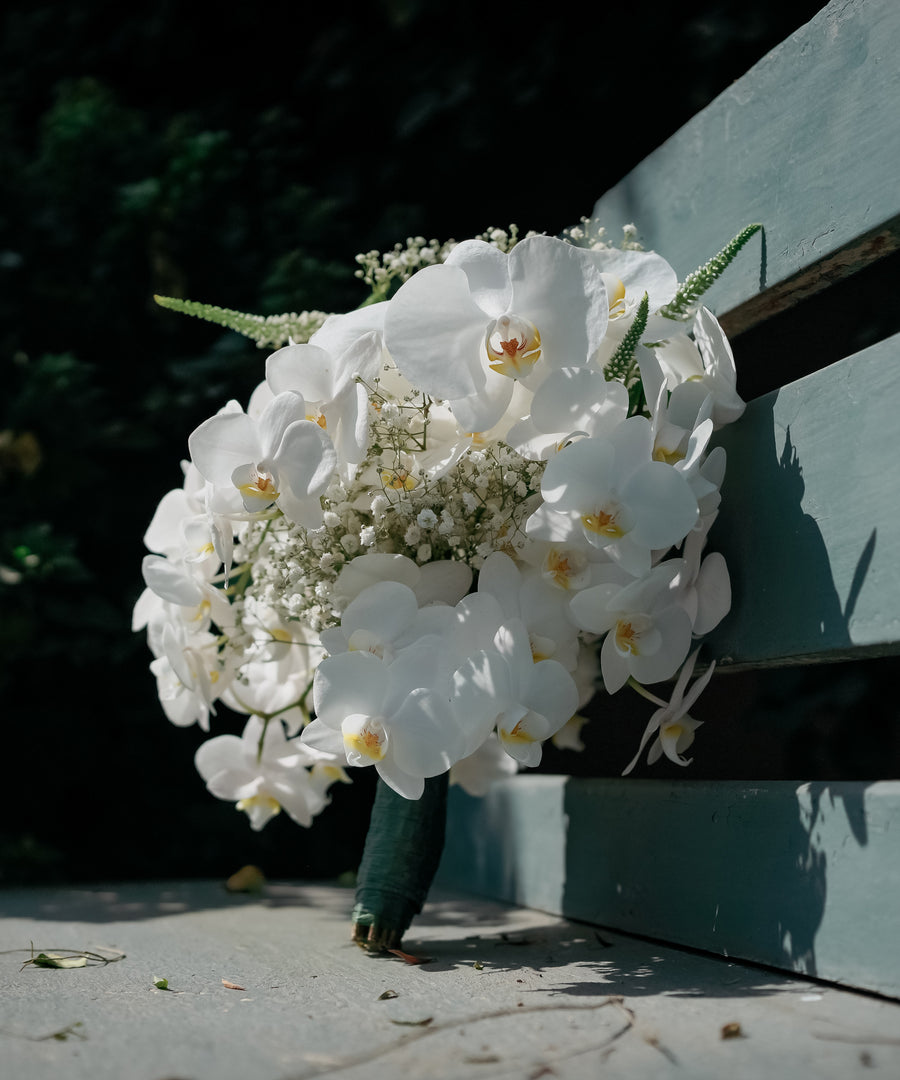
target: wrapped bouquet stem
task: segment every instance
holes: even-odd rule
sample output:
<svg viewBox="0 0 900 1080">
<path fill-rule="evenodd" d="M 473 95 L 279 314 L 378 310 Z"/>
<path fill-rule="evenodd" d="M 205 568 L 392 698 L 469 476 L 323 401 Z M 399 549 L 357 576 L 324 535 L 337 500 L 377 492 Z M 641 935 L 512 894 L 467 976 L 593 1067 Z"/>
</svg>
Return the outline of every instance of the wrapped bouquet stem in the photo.
<svg viewBox="0 0 900 1080">
<path fill-rule="evenodd" d="M 354 938 L 380 947 L 397 945 L 424 901 L 442 849 L 447 783 L 481 794 L 495 777 L 538 765 L 546 739 L 561 738 L 593 695 L 633 689 L 654 705 L 637 753 L 682 764 L 700 722 L 689 714 L 713 669 L 691 681 L 702 637 L 730 610 L 729 570 L 706 540 L 720 503 L 726 456 L 712 435 L 743 413 L 730 343 L 699 297 L 759 227 L 750 226 L 682 284 L 663 256 L 640 248 L 630 227 L 616 246 L 586 221 L 560 238 L 497 229 L 461 243 L 410 241 L 387 255 L 358 256 L 371 297 L 354 311 L 327 316 L 314 312 L 264 319 L 199 304 L 159 301 L 250 335 L 269 350 L 263 377 L 246 404 L 230 400 L 190 434 L 182 484 L 164 495 L 145 535 L 144 591 L 135 608 L 134 628 L 146 631 L 160 701 L 170 722 L 209 729 L 221 707 L 248 717 L 242 734 L 218 733 L 201 745 L 195 763 L 211 794 L 234 803 L 258 830 L 282 809 L 304 827 L 330 802 L 330 786 L 369 766 L 380 778 L 353 917 Z"/>
<path fill-rule="evenodd" d="M 443 847 L 447 808 L 447 773 L 426 781 L 420 800 L 405 800 L 379 779 L 362 860 L 359 870 L 352 920 L 354 940 L 372 949 L 397 948 L 415 916 L 422 910 L 438 866 Z"/>
</svg>

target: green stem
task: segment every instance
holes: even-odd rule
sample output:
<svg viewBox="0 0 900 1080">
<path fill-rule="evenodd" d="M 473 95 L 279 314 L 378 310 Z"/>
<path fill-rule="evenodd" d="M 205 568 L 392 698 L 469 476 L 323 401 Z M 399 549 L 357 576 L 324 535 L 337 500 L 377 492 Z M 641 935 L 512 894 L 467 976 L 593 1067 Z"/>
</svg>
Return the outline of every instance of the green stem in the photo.
<svg viewBox="0 0 900 1080">
<path fill-rule="evenodd" d="M 379 778 L 363 855 L 358 874 L 355 905 L 352 916 L 353 940 L 376 951 L 398 947 L 413 918 L 422 910 L 439 863 L 444 844 L 448 779 L 447 773 L 425 780 L 425 789 L 420 800 L 408 800 L 397 794 Z"/>
</svg>

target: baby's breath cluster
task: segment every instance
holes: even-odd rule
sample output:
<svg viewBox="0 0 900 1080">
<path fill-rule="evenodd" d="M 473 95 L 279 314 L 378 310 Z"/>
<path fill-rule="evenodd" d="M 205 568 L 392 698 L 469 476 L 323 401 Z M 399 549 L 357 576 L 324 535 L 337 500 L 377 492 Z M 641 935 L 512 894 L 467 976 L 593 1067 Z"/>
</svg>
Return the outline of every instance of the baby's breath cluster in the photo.
<svg viewBox="0 0 900 1080">
<path fill-rule="evenodd" d="M 618 244 L 610 242 L 606 239 L 606 229 L 599 221 L 583 215 L 578 224 L 564 229 L 561 235 L 564 240 L 577 246 L 587 248 L 591 250 L 606 250 L 612 248 L 627 250 L 642 251 L 643 247 L 637 238 L 637 227 L 630 223 L 622 226 L 622 237 Z"/>
<path fill-rule="evenodd" d="M 435 239 L 427 240 L 423 236 L 407 237 L 405 244 L 397 243 L 390 251 L 382 253 L 376 249 L 356 255 L 356 262 L 360 265 L 354 275 L 371 288 L 375 297 L 382 298 L 387 297 L 392 289 L 409 279 L 414 272 L 426 266 L 443 263 L 457 245 L 454 239 L 442 242 Z M 492 227 L 475 237 L 507 254 L 520 239 L 518 226 L 512 224 L 506 229 Z M 525 236 L 537 235 L 530 230 Z"/>
</svg>

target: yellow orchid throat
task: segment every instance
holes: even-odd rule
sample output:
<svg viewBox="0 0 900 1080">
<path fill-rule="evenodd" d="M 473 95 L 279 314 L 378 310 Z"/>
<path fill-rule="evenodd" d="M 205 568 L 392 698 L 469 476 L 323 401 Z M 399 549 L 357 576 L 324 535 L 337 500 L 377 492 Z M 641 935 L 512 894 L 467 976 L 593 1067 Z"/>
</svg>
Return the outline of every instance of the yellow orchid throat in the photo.
<svg viewBox="0 0 900 1080">
<path fill-rule="evenodd" d="M 485 342 L 488 358 L 488 365 L 491 370 L 514 379 L 523 378 L 529 374 L 541 355 L 541 336 L 536 326 L 528 320 L 516 315 L 504 315 L 495 321 L 487 330 Z"/>
<path fill-rule="evenodd" d="M 267 505 L 275 501 L 280 497 L 280 493 L 276 488 L 275 479 L 270 473 L 258 471 L 254 469 L 251 474 L 251 479 L 246 483 L 239 485 L 238 490 L 245 499 L 259 500 Z"/>
<path fill-rule="evenodd" d="M 604 509 L 598 509 L 592 513 L 581 516 L 581 521 L 585 529 L 596 534 L 613 539 L 618 539 L 624 536 L 628 530 L 622 524 L 618 510 L 611 511 Z"/>
<path fill-rule="evenodd" d="M 391 470 L 393 469 L 382 469 L 380 473 L 380 478 L 384 487 L 394 490 L 400 490 L 409 491 L 415 488 L 418 484 L 418 480 L 405 469 Z"/>
<path fill-rule="evenodd" d="M 354 752 L 373 761 L 380 761 L 385 757 L 384 740 L 383 735 L 369 727 L 364 727 L 356 732 L 348 732 L 343 735 L 344 744 L 348 752 Z"/>
<path fill-rule="evenodd" d="M 525 718 L 519 720 L 511 730 L 501 732 L 503 740 L 511 743 L 530 744 L 536 741 L 535 737 L 522 727 Z"/>
<path fill-rule="evenodd" d="M 258 794 L 253 796 L 239 800 L 236 804 L 236 809 L 243 811 L 249 811 L 258 807 L 270 811 L 271 814 L 278 814 L 281 810 L 281 806 L 279 802 L 271 796 L 264 794 Z"/>
</svg>

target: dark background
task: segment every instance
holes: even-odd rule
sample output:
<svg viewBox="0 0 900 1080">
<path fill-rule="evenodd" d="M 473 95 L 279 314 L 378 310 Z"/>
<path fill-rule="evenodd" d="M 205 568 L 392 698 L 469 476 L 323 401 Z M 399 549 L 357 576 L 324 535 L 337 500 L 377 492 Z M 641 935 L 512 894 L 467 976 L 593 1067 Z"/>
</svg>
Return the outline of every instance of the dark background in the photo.
<svg viewBox="0 0 900 1080">
<path fill-rule="evenodd" d="M 131 607 L 141 590 L 142 535 L 162 494 L 179 484 L 188 433 L 232 396 L 244 401 L 261 377 L 265 354 L 232 333 L 157 308 L 153 293 L 186 297 L 261 314 L 307 309 L 347 310 L 364 299 L 353 256 L 415 235 L 456 240 L 509 223 L 554 234 L 590 212 L 598 196 L 762 56 L 816 13 L 820 3 L 711 1 L 650 8 L 555 3 L 533 15 L 508 4 L 403 0 L 301 6 L 296 24 L 282 25 L 266 5 L 145 4 L 131 7 L 97 0 L 75 6 L 7 3 L 0 40 L 0 667 L 5 797 L 0 829 L 0 883 L 226 874 L 251 861 L 271 875 L 323 877 L 355 868 L 364 835 L 372 775 L 361 769 L 309 832 L 281 815 L 256 835 L 232 806 L 209 797 L 191 764 L 201 731 L 170 726 L 157 701 L 145 639 L 130 632 Z M 605 711 L 586 730 L 587 754 L 548 752 L 546 768 L 616 775 L 630 757 L 645 719 L 622 719 L 618 741 Z M 793 743 L 775 754 L 754 739 L 729 769 L 733 775 L 811 767 L 790 748 L 808 743 L 801 726 L 833 706 L 815 690 Z M 692 775 L 714 772 L 717 736 L 743 721 L 727 703 L 734 684 L 709 705 L 720 716 L 705 728 Z M 788 696 L 811 685 L 808 673 L 785 673 L 747 692 L 769 700 L 775 718 Z M 876 683 L 841 673 L 847 701 L 878 693 Z M 240 731 L 243 719 L 219 717 L 212 732 Z"/>
</svg>

